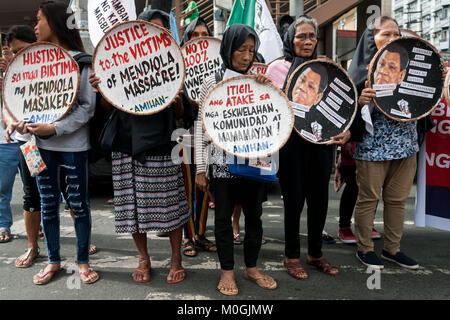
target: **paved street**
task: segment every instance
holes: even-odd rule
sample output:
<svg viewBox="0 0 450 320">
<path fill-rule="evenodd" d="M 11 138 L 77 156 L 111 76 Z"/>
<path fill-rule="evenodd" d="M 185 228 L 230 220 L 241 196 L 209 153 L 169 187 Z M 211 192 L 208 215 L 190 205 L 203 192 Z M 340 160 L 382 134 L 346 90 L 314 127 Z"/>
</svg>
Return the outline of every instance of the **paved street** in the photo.
<svg viewBox="0 0 450 320">
<path fill-rule="evenodd" d="M 379 278 L 366 273 L 366 269 L 355 257 L 356 247 L 339 243 L 323 246 L 324 256 L 339 268 L 340 275 L 333 277 L 322 274 L 308 266 L 306 268 L 310 276 L 306 281 L 295 280 L 286 273 L 282 264 L 284 248 L 283 209 L 278 186 L 274 186 L 264 207 L 263 213 L 264 235 L 269 242 L 262 247 L 258 266 L 278 281 L 278 289 L 274 291 L 265 291 L 243 278 L 243 246 L 235 246 L 237 283 L 240 291 L 238 297 L 228 298 L 219 294 L 215 289 L 219 279 L 219 266 L 216 254 L 201 252 L 194 258 L 183 257 L 183 263 L 187 273 L 186 281 L 178 284 L 167 284 L 165 280 L 169 269 L 170 247 L 168 238 L 159 238 L 153 233 L 149 233 L 149 249 L 152 261 L 151 282 L 144 284 L 133 283 L 131 273 L 137 265 L 137 253 L 130 235 L 119 235 L 114 232 L 113 206 L 107 204 L 108 194 L 93 196 L 91 200 L 93 225 L 92 240 L 100 251 L 91 257 L 91 264 L 100 274 L 101 280 L 93 285 L 80 284 L 74 263 L 75 249 L 74 228 L 70 217 L 61 204 L 61 251 L 65 272 L 58 274 L 54 281 L 43 287 L 32 284 L 32 276 L 46 265 L 46 245 L 40 240 L 41 255 L 36 264 L 27 269 L 19 269 L 14 266 L 14 259 L 26 249 L 26 238 L 22 210 L 22 193 L 20 179 L 17 175 L 12 204 L 14 214 L 13 237 L 12 243 L 0 244 L 0 299 L 115 299 L 136 300 L 151 299 L 174 300 L 247 299 L 252 300 L 331 299 L 335 300 L 360 299 L 450 299 L 450 233 L 429 228 L 415 228 L 414 223 L 414 189 L 407 202 L 407 215 L 402 250 L 416 259 L 422 267 L 417 271 L 408 271 L 387 262 Z M 337 233 L 339 194 L 335 193 L 330 182 L 330 199 L 326 230 L 334 235 Z M 302 260 L 306 262 L 306 212 L 303 212 L 301 233 L 302 249 Z M 378 230 L 383 233 L 382 216 L 382 204 L 379 204 L 375 225 Z M 209 212 L 207 236 L 213 240 L 213 211 Z M 376 242 L 376 252 L 381 253 L 383 239 Z"/>
</svg>

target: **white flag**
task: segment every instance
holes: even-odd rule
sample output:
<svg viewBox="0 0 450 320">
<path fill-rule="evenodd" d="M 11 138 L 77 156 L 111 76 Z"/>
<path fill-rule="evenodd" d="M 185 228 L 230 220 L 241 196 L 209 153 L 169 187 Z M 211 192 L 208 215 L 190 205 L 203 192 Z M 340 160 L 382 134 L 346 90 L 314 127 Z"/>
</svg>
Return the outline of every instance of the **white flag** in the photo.
<svg viewBox="0 0 450 320">
<path fill-rule="evenodd" d="M 136 15 L 135 0 L 88 0 L 88 22 L 89 32 L 92 44 L 96 46 L 106 32 L 113 26 L 125 21 L 136 20 Z"/>
<path fill-rule="evenodd" d="M 258 51 L 263 55 L 266 64 L 268 64 L 274 60 L 278 58 L 283 56 L 283 45 L 282 40 L 273 21 L 272 17 L 266 4 L 265 0 L 255 0 L 255 9 L 254 28 L 259 37 L 261 43 L 260 47 Z"/>
</svg>

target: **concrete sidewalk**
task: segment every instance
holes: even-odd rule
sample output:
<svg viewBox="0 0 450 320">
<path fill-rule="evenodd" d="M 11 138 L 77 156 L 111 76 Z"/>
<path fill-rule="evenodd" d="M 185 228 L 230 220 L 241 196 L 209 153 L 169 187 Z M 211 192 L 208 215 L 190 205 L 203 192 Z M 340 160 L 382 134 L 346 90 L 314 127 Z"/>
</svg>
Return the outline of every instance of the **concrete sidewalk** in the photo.
<svg viewBox="0 0 450 320">
<path fill-rule="evenodd" d="M 46 250 L 44 242 L 40 240 L 41 256 L 33 266 L 27 269 L 19 269 L 14 266 L 14 261 L 26 248 L 26 237 L 22 211 L 22 193 L 20 179 L 17 175 L 12 204 L 14 214 L 13 239 L 10 243 L 0 245 L 0 300 L 13 299 L 69 299 L 92 300 L 100 299 L 135 300 L 151 299 L 174 300 L 301 300 L 330 299 L 334 300 L 349 299 L 389 300 L 402 299 L 450 299 L 450 233 L 429 228 L 415 228 L 414 223 L 414 189 L 407 202 L 407 213 L 402 250 L 418 261 L 421 267 L 418 271 L 405 270 L 387 261 L 381 274 L 366 273 L 366 269 L 355 257 L 356 247 L 338 242 L 331 245 L 323 244 L 324 256 L 340 270 L 340 275 L 333 277 L 323 274 L 306 265 L 306 211 L 302 215 L 301 230 L 302 260 L 309 274 L 309 279 L 304 281 L 292 279 L 286 272 L 282 264 L 284 248 L 283 205 L 278 186 L 273 188 L 268 201 L 264 203 L 263 217 L 264 235 L 269 242 L 262 246 L 258 266 L 277 280 L 278 288 L 274 291 L 263 290 L 243 277 L 243 246 L 235 246 L 236 274 L 239 295 L 231 298 L 222 295 L 215 290 L 220 275 L 218 259 L 215 253 L 200 252 L 195 258 L 183 257 L 183 263 L 188 277 L 180 284 L 167 284 L 165 280 L 170 267 L 170 246 L 168 238 L 158 238 L 155 233 L 149 233 L 149 251 L 152 261 L 151 282 L 143 284 L 134 283 L 130 275 L 137 266 L 137 253 L 131 235 L 119 235 L 114 232 L 113 206 L 106 204 L 108 196 L 95 196 L 91 199 L 93 227 L 92 242 L 97 245 L 99 252 L 91 257 L 91 264 L 102 278 L 92 286 L 80 283 L 75 263 L 75 235 L 72 221 L 68 213 L 61 208 L 61 251 L 65 271 L 60 273 L 46 286 L 37 286 L 32 283 L 33 276 L 46 265 Z M 330 199 L 326 230 L 336 236 L 338 227 L 338 210 L 340 193 L 335 193 L 330 182 Z M 383 233 L 382 216 L 382 204 L 379 204 L 375 225 L 378 230 Z M 207 237 L 213 240 L 213 220 L 214 210 L 210 210 L 207 231 Z M 381 253 L 383 240 L 376 240 L 376 252 Z M 243 217 L 240 224 L 243 232 Z"/>
</svg>

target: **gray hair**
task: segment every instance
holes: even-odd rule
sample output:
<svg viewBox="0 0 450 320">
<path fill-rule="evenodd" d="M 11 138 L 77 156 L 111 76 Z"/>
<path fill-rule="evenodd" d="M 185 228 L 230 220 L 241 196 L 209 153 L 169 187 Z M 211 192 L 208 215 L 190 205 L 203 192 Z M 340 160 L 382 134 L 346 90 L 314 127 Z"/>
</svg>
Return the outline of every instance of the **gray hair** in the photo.
<svg viewBox="0 0 450 320">
<path fill-rule="evenodd" d="M 304 23 L 308 23 L 314 27 L 315 33 L 317 36 L 319 30 L 317 20 L 307 15 L 301 15 L 295 22 L 295 28 L 299 25 Z"/>
</svg>

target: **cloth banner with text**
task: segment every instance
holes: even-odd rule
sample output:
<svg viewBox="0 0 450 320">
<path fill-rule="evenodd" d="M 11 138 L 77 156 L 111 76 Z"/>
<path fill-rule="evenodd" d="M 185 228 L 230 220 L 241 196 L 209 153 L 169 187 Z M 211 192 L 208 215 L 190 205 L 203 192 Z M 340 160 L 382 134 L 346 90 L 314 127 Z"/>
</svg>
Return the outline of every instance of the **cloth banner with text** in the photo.
<svg viewBox="0 0 450 320">
<path fill-rule="evenodd" d="M 90 38 L 94 48 L 108 30 L 114 26 L 125 21 L 135 20 L 137 17 L 136 13 L 135 0 L 88 0 L 88 25 Z"/>
<path fill-rule="evenodd" d="M 450 231 L 450 107 L 443 98 L 431 115 L 436 125 L 427 135 L 419 153 L 419 157 L 417 177 L 415 224 L 417 226 L 423 227 L 427 226 Z"/>
</svg>

